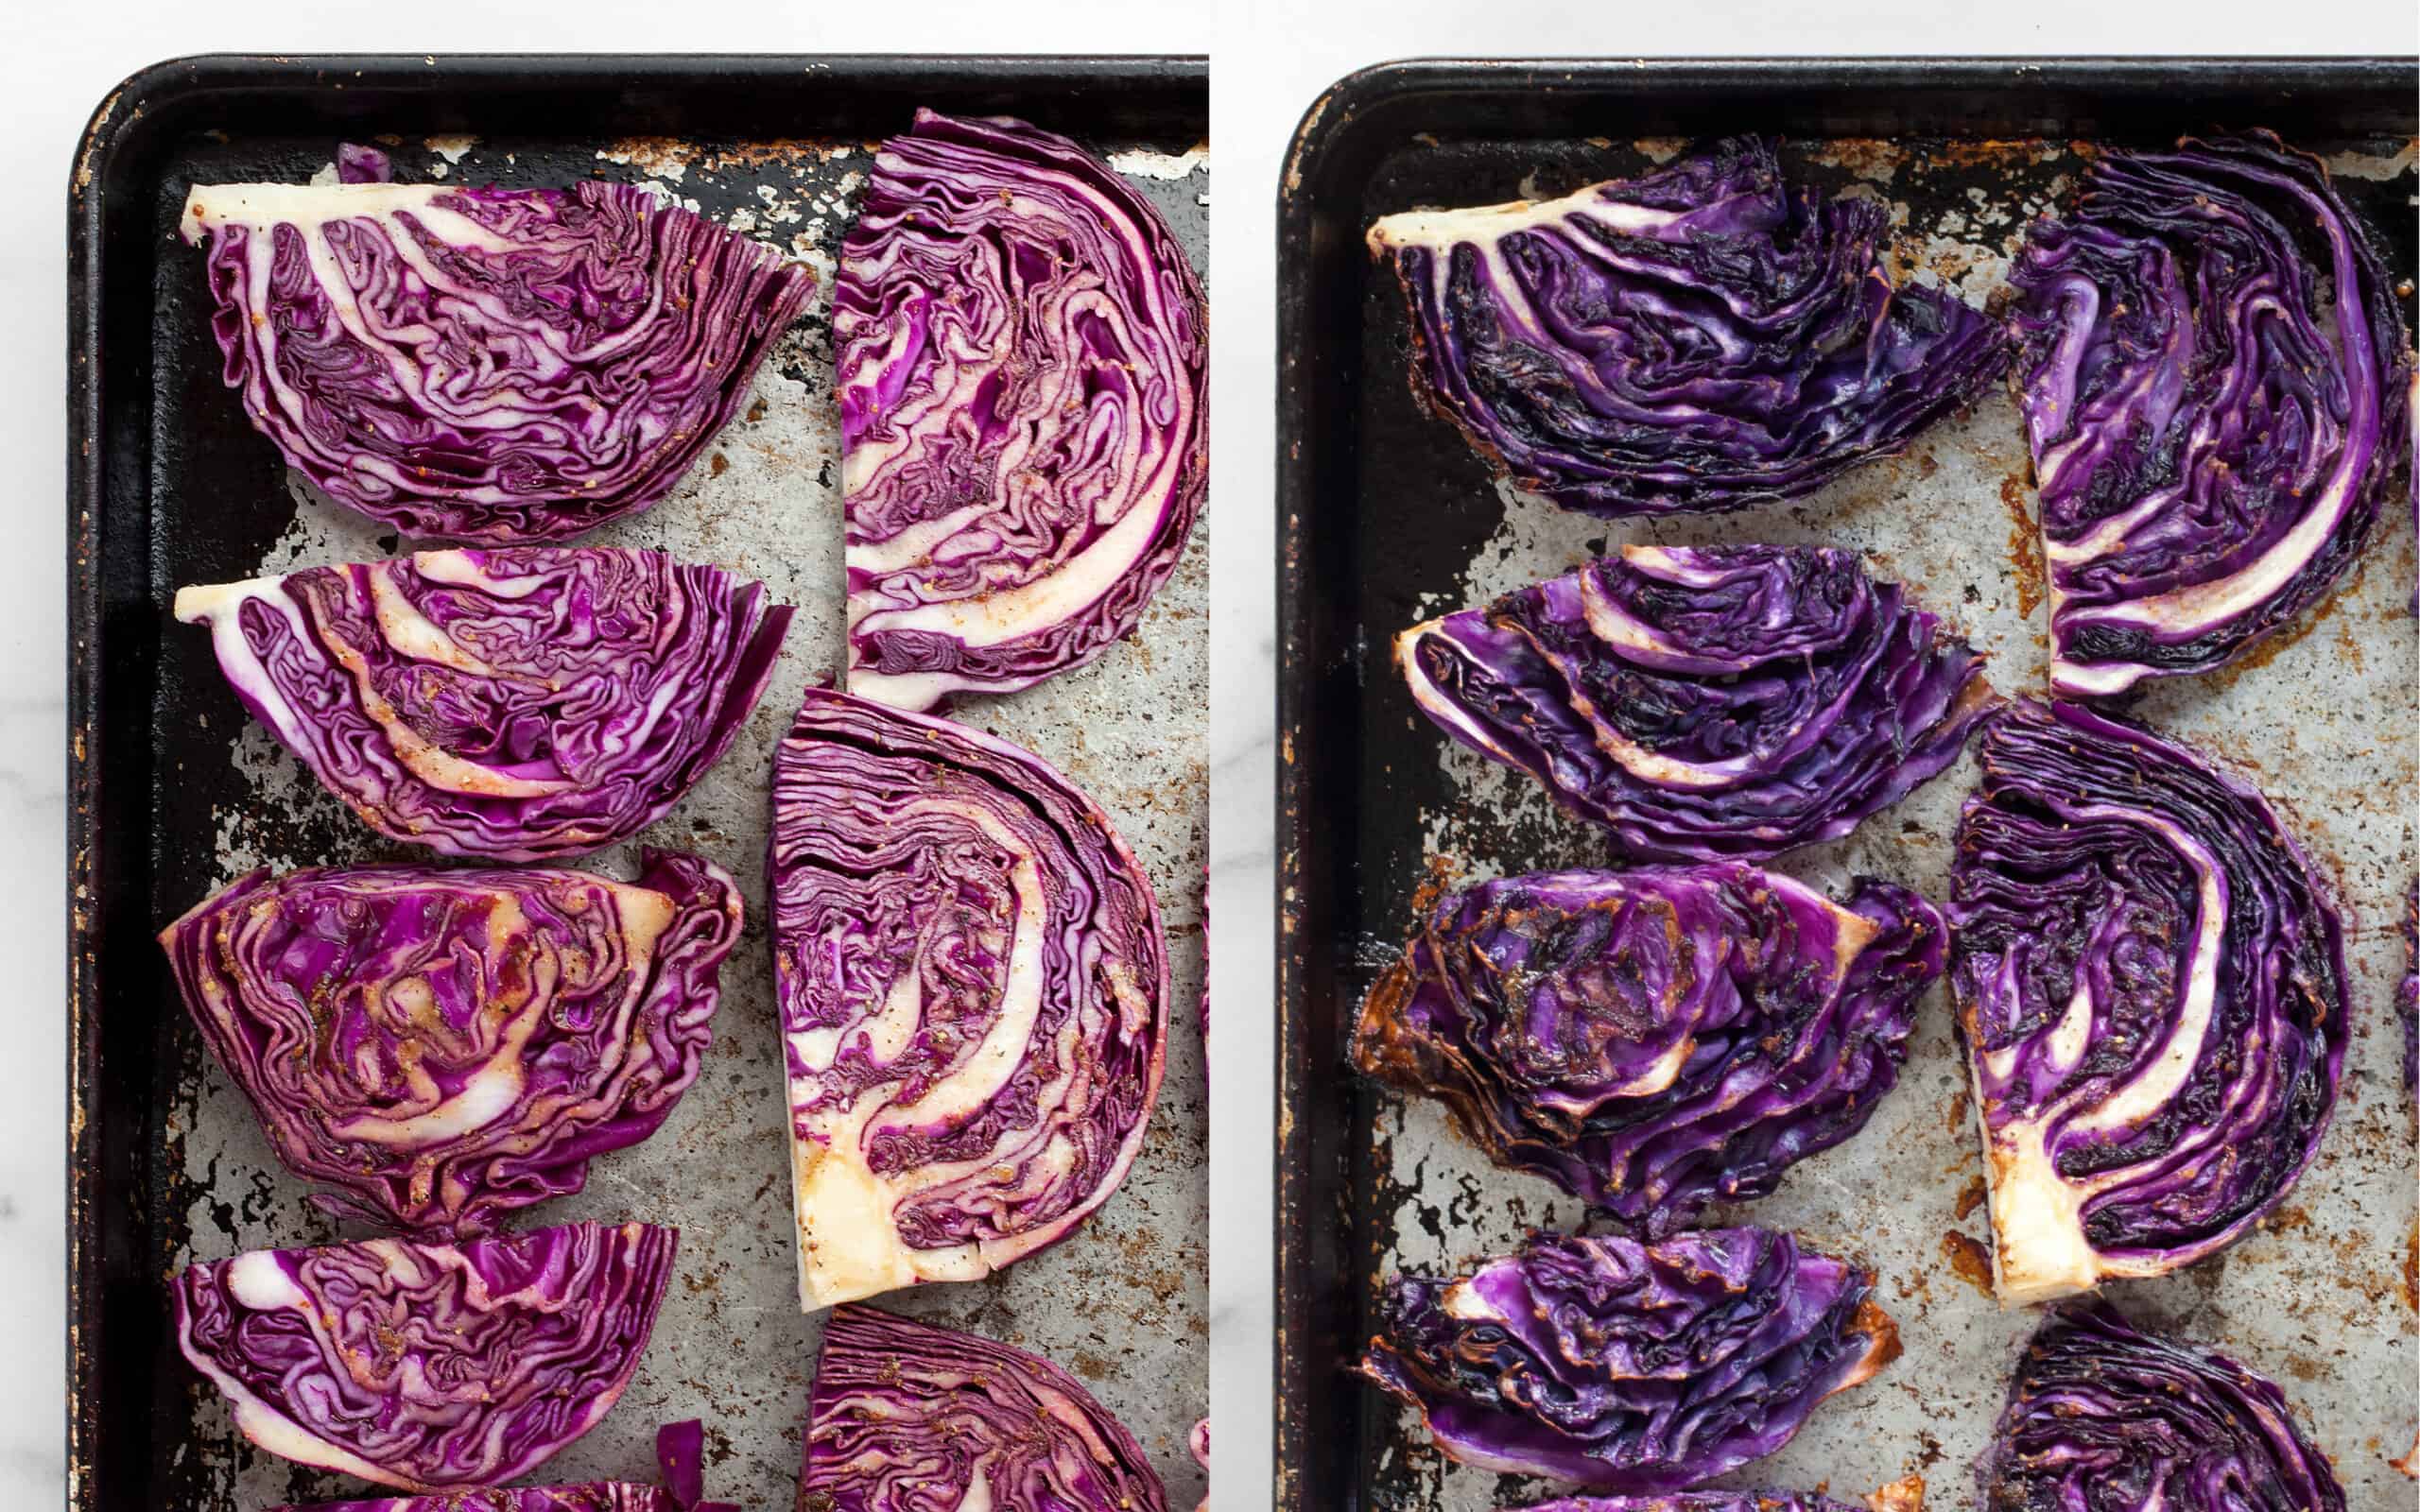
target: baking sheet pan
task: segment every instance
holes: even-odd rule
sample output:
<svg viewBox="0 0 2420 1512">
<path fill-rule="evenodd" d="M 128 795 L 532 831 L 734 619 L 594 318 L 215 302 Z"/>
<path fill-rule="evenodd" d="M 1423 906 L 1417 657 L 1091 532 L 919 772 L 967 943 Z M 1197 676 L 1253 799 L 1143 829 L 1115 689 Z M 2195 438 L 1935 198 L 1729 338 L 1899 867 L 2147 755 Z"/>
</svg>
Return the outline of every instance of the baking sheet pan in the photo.
<svg viewBox="0 0 2420 1512">
<path fill-rule="evenodd" d="M 1826 187 L 1887 200 L 1901 268 L 1983 301 L 1998 291 L 2024 223 L 2074 186 L 2082 140 L 2159 144 L 2187 129 L 2265 125 L 2330 158 L 2350 197 L 2387 232 L 2396 274 L 2413 273 L 2413 64 L 2410 62 L 1417 62 L 1353 75 L 1312 105 L 1280 186 L 1280 1004 L 1277 1496 L 1280 1506 L 1467 1512 L 1536 1499 L 1549 1485 L 1450 1466 L 1405 1411 L 1343 1374 L 1369 1335 L 1377 1284 L 1398 1267 L 1442 1270 L 1511 1247 L 1530 1227 L 1581 1227 L 1583 1207 L 1545 1181 L 1495 1168 L 1433 1104 L 1358 1083 L 1341 1056 L 1359 997 L 1408 933 L 1413 889 L 1433 874 L 1467 878 L 1604 860 L 1597 842 L 1526 779 L 1454 746 L 1415 711 L 1390 659 L 1395 630 L 1567 568 L 1623 542 L 1821 541 L 1858 547 L 1989 652 L 1994 685 L 2014 693 L 2046 687 L 2047 628 L 2029 466 L 2014 401 L 2005 391 L 1806 499 L 1720 518 L 1603 523 L 1500 488 L 1450 425 L 1419 413 L 1406 382 L 1408 326 L 1392 274 L 1368 263 L 1361 233 L 1387 212 L 1557 195 L 1667 159 L 1694 135 L 1779 132 L 1787 167 Z M 2410 1447 L 2420 1397 L 2413 1318 L 2414 1139 L 2390 1008 L 2402 885 L 2411 872 L 2420 693 L 2411 525 L 2392 499 L 2360 570 L 2319 610 L 2235 669 L 2157 684 L 2135 712 L 2249 771 L 2341 873 L 2360 1014 L 2337 1117 L 2320 1158 L 2261 1233 L 2174 1278 L 2111 1288 L 2135 1314 L 2224 1345 L 2278 1380 L 2334 1460 L 2355 1508 L 2411 1506 L 2415 1491 L 2386 1461 Z M 2021 1341 L 2039 1318 L 1992 1301 L 1981 1163 L 1944 988 L 1927 998 L 1902 1081 L 1859 1137 L 1792 1169 L 1775 1195 L 1710 1216 L 1786 1227 L 1876 1267 L 1907 1352 L 1869 1385 L 1826 1403 L 1791 1446 L 1720 1485 L 1824 1486 L 1851 1499 L 1911 1470 L 1928 1479 L 1936 1511 L 1973 1504 L 1972 1472 Z M 1792 853 L 1778 868 L 1828 887 L 1874 873 L 1945 900 L 1950 831 L 1976 773 L 1972 757 L 1842 841 Z"/>
<path fill-rule="evenodd" d="M 188 183 L 311 178 L 343 137 L 386 145 L 403 180 L 537 185 L 593 176 L 647 182 L 705 215 L 811 260 L 822 277 L 815 306 L 761 369 L 751 403 L 683 485 L 650 510 L 583 538 L 727 564 L 800 608 L 774 680 L 730 753 L 643 841 L 697 850 L 734 869 L 751 903 L 745 936 L 724 970 L 715 1045 L 702 1076 L 650 1142 L 594 1161 L 585 1192 L 515 1215 L 515 1228 L 591 1217 L 674 1222 L 683 1229 L 677 1270 L 641 1372 L 613 1415 L 534 1479 L 651 1478 L 657 1422 L 697 1415 L 708 1422 L 708 1493 L 755 1508 L 789 1505 L 820 1325 L 796 1304 L 781 1057 L 762 905 L 769 757 L 804 688 L 841 664 L 838 457 L 827 314 L 829 275 L 876 139 L 906 127 L 914 107 L 1023 115 L 1100 151 L 1159 207 L 1207 276 L 1206 70 L 1199 60 L 998 59 L 196 59 L 139 75 L 102 106 L 72 184 L 72 1056 L 70 1503 L 79 1509 L 249 1509 L 360 1491 L 251 1449 L 173 1346 L 163 1282 L 189 1259 L 337 1238 L 340 1228 L 310 1208 L 179 1006 L 152 931 L 249 868 L 414 857 L 368 832 L 244 713 L 216 673 L 205 635 L 167 618 L 173 589 L 410 549 L 292 479 L 220 382 L 198 255 L 172 235 Z M 1133 636 L 1092 666 L 1011 696 L 969 701 L 957 716 L 1042 752 L 1104 804 L 1153 878 L 1172 938 L 1171 1039 L 1165 1087 L 1142 1153 L 1120 1190 L 1076 1237 L 984 1282 L 893 1294 L 879 1304 L 1038 1349 L 1077 1373 L 1148 1447 L 1177 1505 L 1201 1495 L 1184 1434 L 1206 1407 L 1206 1111 L 1199 1035 L 1207 693 L 1207 521 Z M 627 877 L 633 842 L 579 863 Z"/>
</svg>

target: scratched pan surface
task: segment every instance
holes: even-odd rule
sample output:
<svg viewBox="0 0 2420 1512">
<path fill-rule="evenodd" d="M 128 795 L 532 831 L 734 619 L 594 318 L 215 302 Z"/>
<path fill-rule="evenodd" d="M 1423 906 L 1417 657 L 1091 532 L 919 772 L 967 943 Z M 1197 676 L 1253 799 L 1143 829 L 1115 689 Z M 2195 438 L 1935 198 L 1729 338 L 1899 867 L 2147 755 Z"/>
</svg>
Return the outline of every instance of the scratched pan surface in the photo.
<svg viewBox="0 0 2420 1512">
<path fill-rule="evenodd" d="M 1804 501 L 1719 518 L 1602 523 L 1499 488 L 1450 426 L 1419 414 L 1406 384 L 1407 322 L 1392 275 L 1367 265 L 1359 235 L 1372 217 L 1397 210 L 1556 195 L 1668 158 L 1691 133 L 1774 130 L 1794 174 L 1891 203 L 1900 266 L 1981 301 L 1997 295 L 2023 224 L 2074 186 L 2080 137 L 2151 143 L 2212 124 L 2273 125 L 2330 158 L 2351 197 L 2386 231 L 2399 277 L 2412 273 L 2411 65 L 1588 65 L 1402 64 L 1347 79 L 1312 110 L 1283 189 L 1281 454 L 1281 818 L 1280 1504 L 1468 1512 L 1536 1499 L 1555 1486 L 1450 1465 L 1405 1411 L 1343 1376 L 1369 1333 L 1376 1285 L 1396 1268 L 1447 1269 L 1513 1246 L 1528 1228 L 1585 1226 L 1583 1207 L 1544 1181 L 1495 1168 L 1431 1103 L 1360 1085 L 1341 1061 L 1353 1009 L 1400 947 L 1421 883 L 1603 861 L 1596 841 L 1525 779 L 1446 742 L 1411 706 L 1387 649 L 1398 628 L 1565 569 L 1619 543 L 1770 541 L 1853 545 L 1988 650 L 1996 686 L 2041 691 L 2048 633 L 2026 452 L 2007 392 Z M 2340 1106 L 2321 1157 L 2261 1233 L 2177 1277 L 2112 1289 L 2136 1314 L 2225 1346 L 2279 1381 L 2337 1465 L 2355 1508 L 2411 1505 L 2412 1486 L 2386 1463 L 2412 1442 L 2420 1357 L 2413 1341 L 2413 1138 L 2388 997 L 2400 968 L 2399 891 L 2411 871 L 2420 667 L 2408 604 L 2415 573 L 2410 522 L 2394 503 L 2357 574 L 2322 608 L 2236 670 L 2155 685 L 2136 712 L 2233 761 L 2290 810 L 2307 845 L 2340 869 L 2360 1014 Z M 1792 1445 L 1724 1483 L 1866 1490 L 1913 1470 L 1928 1478 L 1936 1511 L 1972 1504 L 1971 1469 L 2034 1317 L 1991 1300 L 1981 1166 L 1945 990 L 1927 998 L 1902 1081 L 1858 1138 L 1793 1168 L 1773 1196 L 1712 1215 L 1784 1227 L 1874 1266 L 1907 1351 L 1870 1385 L 1826 1403 Z M 1793 853 L 1779 868 L 1829 887 L 1874 873 L 1945 901 L 1954 816 L 1976 776 L 1972 757 L 1841 842 Z"/>
<path fill-rule="evenodd" d="M 831 678 L 841 657 L 838 466 L 825 292 L 876 138 L 905 126 L 914 106 L 1028 115 L 1104 153 L 1161 210 L 1206 277 L 1205 73 L 1192 62 L 936 60 L 414 60 L 340 66 L 219 60 L 147 75 L 105 108 L 105 150 L 77 193 L 82 307 L 98 317 L 98 342 L 78 352 L 107 375 L 84 431 L 106 456 L 79 534 L 78 705 L 77 1146 L 72 1499 L 80 1509 L 241 1509 L 355 1493 L 359 1486 L 252 1451 L 163 1328 L 165 1277 L 190 1259 L 338 1237 L 286 1172 L 178 1006 L 150 931 L 251 867 L 409 858 L 362 828 L 242 711 L 218 677 L 203 636 L 165 617 L 174 588 L 409 549 L 293 481 L 220 383 L 196 255 L 170 237 L 188 182 L 307 179 L 329 163 L 337 135 L 387 144 L 405 180 L 545 185 L 592 176 L 650 183 L 698 211 L 814 262 L 825 288 L 758 375 L 752 400 L 683 485 L 649 511 L 585 538 L 728 564 L 800 609 L 772 684 L 731 752 L 643 841 L 697 850 L 734 869 L 752 905 L 744 938 L 725 969 L 715 1046 L 702 1077 L 649 1143 L 594 1162 L 586 1191 L 519 1215 L 517 1227 L 588 1218 L 669 1221 L 683 1230 L 677 1270 L 641 1371 L 614 1415 L 534 1478 L 650 1477 L 656 1423 L 695 1415 L 709 1424 L 709 1490 L 754 1508 L 788 1505 L 820 1326 L 796 1304 L 780 1054 L 762 909 L 769 757 L 805 685 Z M 1151 874 L 1171 935 L 1173 992 L 1167 1081 L 1142 1155 L 1119 1191 L 1076 1237 L 986 1281 L 891 1296 L 881 1304 L 1028 1347 L 1073 1369 L 1140 1437 L 1181 1505 L 1201 1494 L 1184 1435 L 1206 1400 L 1206 1112 L 1195 1013 L 1201 977 L 1207 524 L 1134 635 L 1091 667 L 1015 696 L 972 701 L 957 716 L 1042 752 L 1102 802 Z M 629 845 L 580 864 L 628 876 Z"/>
</svg>

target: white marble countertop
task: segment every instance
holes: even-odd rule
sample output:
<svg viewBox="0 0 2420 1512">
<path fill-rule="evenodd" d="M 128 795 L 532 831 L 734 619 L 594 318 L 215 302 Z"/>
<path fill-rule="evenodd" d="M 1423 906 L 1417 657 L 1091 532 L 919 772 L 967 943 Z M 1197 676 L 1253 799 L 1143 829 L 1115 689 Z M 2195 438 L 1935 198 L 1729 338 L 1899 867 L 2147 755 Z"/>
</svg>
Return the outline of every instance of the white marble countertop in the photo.
<svg viewBox="0 0 2420 1512">
<path fill-rule="evenodd" d="M 1340 75 L 1390 57 L 1446 54 L 1962 54 L 2224 52 L 2404 53 L 2420 43 L 2409 0 L 2330 0 L 2287 8 L 2234 0 L 2114 7 L 2076 0 L 1966 8 L 1919 0 L 1828 8 L 1725 0 L 1647 8 L 1552 0 L 1240 0 L 1151 9 L 1123 0 L 923 0 L 911 9 L 593 0 L 576 12 L 555 0 L 491 0 L 349 9 L 292 0 L 115 0 L 96 8 L 21 4 L 0 31 L 0 67 L 14 127 L 0 142 L 0 201 L 18 207 L 0 228 L 0 456 L 10 458 L 17 531 L 0 574 L 0 878 L 18 908 L 0 918 L 0 936 L 24 980 L 50 984 L 21 1005 L 15 1061 L 27 1069 L 0 1108 L 0 1506 L 58 1506 L 62 1493 L 64 955 L 60 887 L 63 858 L 63 191 L 72 147 L 94 103 L 133 69 L 165 57 L 202 51 L 647 50 L 1184 52 L 1213 49 L 1218 206 L 1213 264 L 1216 507 L 1212 889 L 1220 988 L 1215 1033 L 1213 1380 L 1221 1507 L 1262 1505 L 1268 1463 L 1272 767 L 1273 192 L 1280 157 L 1305 104 Z"/>
</svg>

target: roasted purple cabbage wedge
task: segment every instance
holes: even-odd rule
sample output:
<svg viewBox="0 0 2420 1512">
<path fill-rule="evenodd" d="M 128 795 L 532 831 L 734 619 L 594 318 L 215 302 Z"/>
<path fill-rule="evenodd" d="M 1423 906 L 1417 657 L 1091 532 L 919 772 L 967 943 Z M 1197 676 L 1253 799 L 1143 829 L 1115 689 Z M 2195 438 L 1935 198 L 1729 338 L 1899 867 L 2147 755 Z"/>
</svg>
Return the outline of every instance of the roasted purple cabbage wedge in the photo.
<svg viewBox="0 0 2420 1512">
<path fill-rule="evenodd" d="M 2014 266 L 2024 410 L 2040 490 L 2040 520 L 2050 589 L 2053 691 L 2071 697 L 2119 695 L 2143 679 L 2202 672 L 2232 661 L 2322 599 L 2351 567 L 2370 535 L 2394 470 L 2409 455 L 2412 363 L 2403 309 L 2375 234 L 2341 198 L 2318 160 L 2261 132 L 2210 140 L 2184 139 L 2173 152 L 2109 152 L 2090 165 L 2073 215 L 2035 223 Z"/>
<path fill-rule="evenodd" d="M 1606 828 L 1619 852 L 1639 860 L 1760 859 L 1844 834 L 1954 763 L 1977 719 L 1997 699 L 1981 675 L 1983 658 L 1891 583 L 1875 582 L 1855 552 L 1795 546 L 1629 547 L 1568 574 L 1416 627 L 1397 637 L 1397 659 L 1419 708 L 1458 742 L 1536 779 L 1572 814 Z"/>
<path fill-rule="evenodd" d="M 1888 207 L 1872 198 L 1829 198 L 1786 184 L 1771 141 L 1736 136 L 1633 180 L 1599 183 L 1554 200 L 1400 214 L 1378 219 L 1367 234 L 1372 256 L 1392 266 L 1409 302 L 1415 392 L 1514 484 L 1573 508 L 1611 517 L 1719 510 L 1808 493 L 1865 460 L 1897 452 L 1927 425 L 1972 402 L 2005 368 L 2010 347 L 1998 324 L 1941 288 L 1893 284 L 1877 253 L 1888 228 Z"/>
<path fill-rule="evenodd" d="M 1921 897 L 1883 881 L 1860 880 L 1844 906 L 1789 878 L 1731 862 L 1696 868 L 1538 873 L 1482 883 L 1443 897 L 1366 999 L 1351 1047 L 1357 1068 L 1401 1089 L 1440 1097 L 1468 1135 L 1500 1163 L 1534 1173 L 1655 1234 L 1686 1225 L 1707 1203 L 1768 1194 L 1790 1164 L 1855 1135 L 1895 1082 L 1919 1000 L 1944 971 L 1947 929 Z"/>
<path fill-rule="evenodd" d="M 307 569 L 280 576 L 178 591 L 175 616 L 209 627 L 220 669 L 243 702 L 327 787 L 381 833 L 452 857 L 523 862 L 572 857 L 630 837 L 666 813 L 728 748 L 771 674 L 792 610 L 768 602 L 767 590 L 718 566 L 683 564 L 651 549 L 504 548 L 424 552 L 389 561 Z"/>
<path fill-rule="evenodd" d="M 180 1349 L 228 1401 L 236 1427 L 257 1446 L 279 1456 L 410 1492 L 493 1486 L 531 1470 L 596 1425 L 615 1404 L 636 1371 L 671 1271 L 678 1230 L 642 1224 L 582 1223 L 454 1243 L 383 1237 L 311 1249 L 264 1250 L 186 1266 L 170 1283 Z"/>
<path fill-rule="evenodd" d="M 2346 1500 L 2326 1456 L 2313 1445 L 2278 1386 L 2221 1354 L 2138 1331 L 2105 1302 L 2059 1308 L 2031 1340 L 2016 1363 L 2008 1400 L 1978 1471 L 1979 1512 L 2344 1512 Z"/>
<path fill-rule="evenodd" d="M 1516 1255 L 1485 1261 L 1470 1275 L 1448 1281 L 1404 1274 L 1390 1282 L 1380 1306 L 1381 1329 L 1361 1362 L 1361 1374 L 1419 1411 L 1437 1445 L 1449 1458 L 1484 1469 L 1548 1477 L 1620 1493 L 1655 1494 L 1689 1488 L 1781 1449 L 1824 1399 L 1867 1381 L 1900 1352 L 1895 1326 L 1874 1299 L 1870 1273 L 1803 1248 L 1789 1233 L 1744 1228 L 1679 1234 L 1651 1245 L 1617 1236 L 1533 1235 Z"/>
<path fill-rule="evenodd" d="M 435 1494 L 313 1503 L 277 1508 L 271 1512 L 742 1512 L 736 1503 L 703 1500 L 703 1428 L 698 1419 L 663 1425 L 657 1435 L 657 1451 L 663 1484 L 654 1486 L 625 1482 L 593 1482 L 571 1485 L 439 1492 Z"/>
<path fill-rule="evenodd" d="M 2342 1077 L 2351 1010 L 2342 924 L 2328 890 L 2265 798 L 2187 745 L 2073 704 L 2014 704 L 1987 722 L 1981 741 L 1982 782 L 1962 811 L 1952 868 L 1952 989 L 1970 1060 L 1987 1158 L 1996 1291 L 2008 1302 L 2036 1302 L 2093 1287 L 2104 1279 L 2160 1276 L 2210 1255 L 2240 1237 L 2279 1201 L 2312 1160 L 2327 1128 Z"/>
<path fill-rule="evenodd" d="M 1774 1489 L 1745 1491 L 1701 1490 L 1641 1496 L 1571 1496 L 1528 1505 L 1519 1512 L 1924 1512 L 1924 1481 L 1917 1475 L 1881 1488 L 1861 1503 L 1852 1505 L 1822 1493 Z"/>
<path fill-rule="evenodd" d="M 1048 1360 L 993 1340 L 857 1305 L 837 1308 L 826 1321 L 808 1407 L 797 1503 L 802 1512 L 901 1512 L 913 1508 L 1053 1512 L 1167 1512 L 1167 1491 L 1140 1444 L 1075 1378 Z"/>
<path fill-rule="evenodd" d="M 1039 757 L 967 726 L 901 712 L 844 694 L 812 688 L 775 756 L 769 870 L 778 1015 L 786 1048 L 802 1302 L 808 1311 L 920 1282 L 977 1280 L 1067 1236 L 1107 1198 L 1135 1160 L 1165 1072 L 1168 984 L 1166 942 L 1150 882 L 1099 807 Z"/>
<path fill-rule="evenodd" d="M 493 544 L 559 541 L 646 508 L 669 491 L 733 415 L 772 344 L 804 310 L 815 284 L 807 266 L 631 185 L 586 181 L 557 190 L 391 184 L 384 154 L 346 147 L 337 185 L 255 183 L 193 186 L 181 223 L 185 241 L 206 247 L 206 269 L 225 377 L 252 422 L 298 472 L 337 502 L 414 537 Z"/>
<path fill-rule="evenodd" d="M 834 299 L 845 496 L 849 692 L 914 712 L 963 694 L 1011 691 L 1090 662 L 1135 627 L 1149 599 L 1174 571 L 1207 492 L 1206 312 L 1198 278 L 1158 212 L 1111 170 L 1066 138 L 1009 119 L 963 119 L 919 110 L 911 130 L 881 145 L 841 257 Z"/>
<path fill-rule="evenodd" d="M 515 1209 L 581 1189 L 590 1159 L 648 1139 L 696 1079 L 711 1042 L 720 968 L 742 926 L 741 896 L 727 871 L 695 855 L 647 850 L 633 884 L 579 871 L 383 866 L 253 872 L 190 911 L 160 935 L 184 1002 L 216 1059 L 246 1094 L 283 1162 L 321 1190 L 314 1200 L 337 1215 L 383 1227 L 442 1234 L 482 1232 Z"/>
</svg>

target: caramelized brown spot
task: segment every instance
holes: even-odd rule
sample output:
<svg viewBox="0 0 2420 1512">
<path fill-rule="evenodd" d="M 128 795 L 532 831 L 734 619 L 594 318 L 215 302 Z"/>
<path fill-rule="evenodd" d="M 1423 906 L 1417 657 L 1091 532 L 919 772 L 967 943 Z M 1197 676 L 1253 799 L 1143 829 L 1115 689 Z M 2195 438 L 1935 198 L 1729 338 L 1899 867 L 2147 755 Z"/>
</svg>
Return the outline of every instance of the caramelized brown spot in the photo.
<svg viewBox="0 0 2420 1512">
<path fill-rule="evenodd" d="M 1947 1230 L 1941 1237 L 1941 1249 L 1952 1271 L 1986 1297 L 1994 1296 L 1990 1253 L 1980 1242 L 1959 1230 Z"/>
<path fill-rule="evenodd" d="M 2022 479 L 2013 476 L 2002 479 L 1999 494 L 2011 521 L 2008 542 L 2020 615 L 2031 617 L 2048 595 L 2047 568 L 2037 528 L 2026 498 L 2026 489 Z"/>
</svg>

